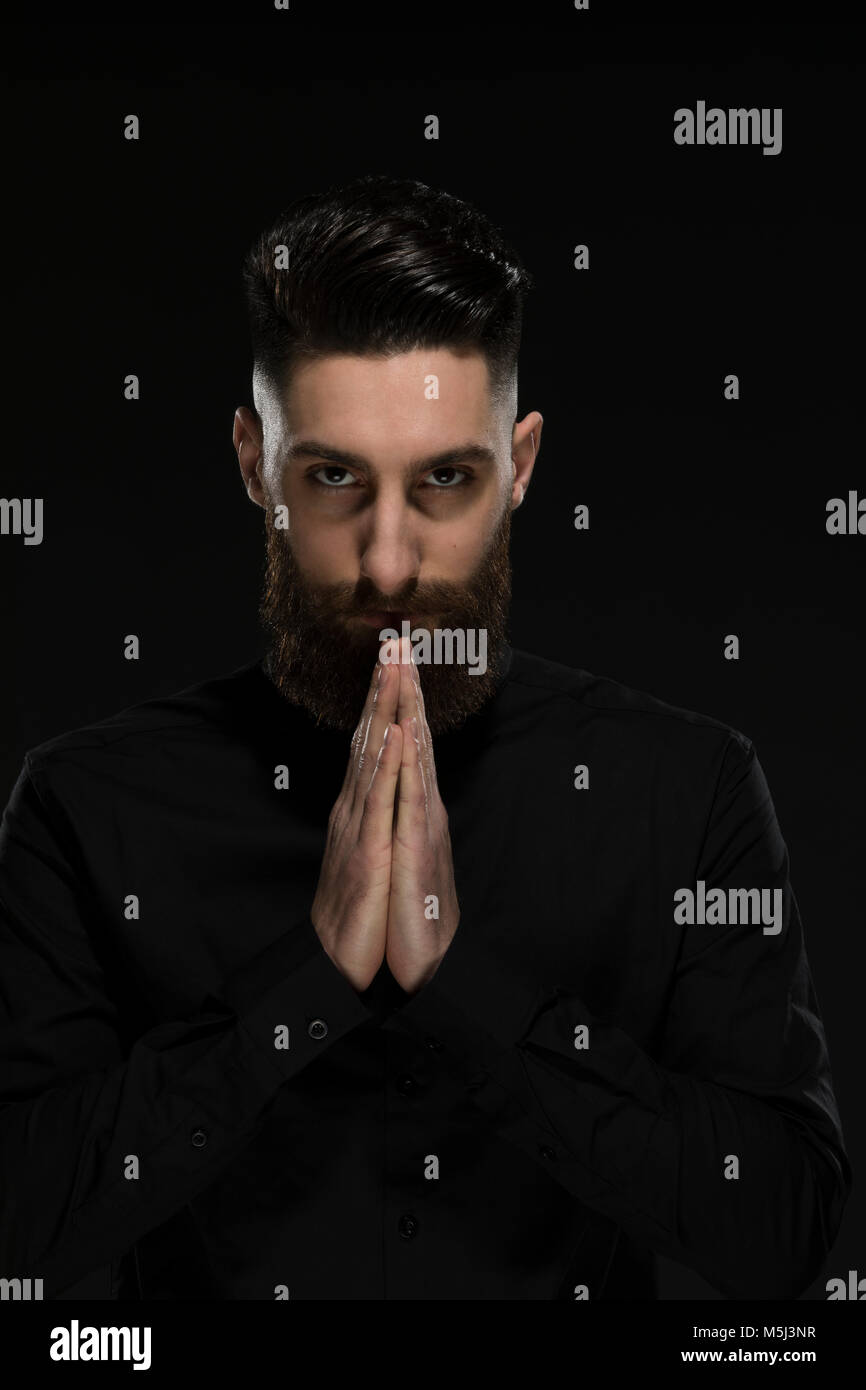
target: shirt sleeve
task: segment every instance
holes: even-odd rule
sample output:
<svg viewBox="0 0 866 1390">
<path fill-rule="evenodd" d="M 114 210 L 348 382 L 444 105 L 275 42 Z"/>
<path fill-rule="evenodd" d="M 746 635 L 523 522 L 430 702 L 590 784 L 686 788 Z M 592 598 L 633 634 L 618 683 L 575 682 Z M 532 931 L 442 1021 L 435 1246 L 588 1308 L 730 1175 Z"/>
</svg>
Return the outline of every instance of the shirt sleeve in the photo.
<svg viewBox="0 0 866 1390">
<path fill-rule="evenodd" d="M 324 1054 L 347 1033 L 375 1016 L 322 948 L 309 917 L 295 923 L 223 985 L 218 998 L 208 995 L 197 1015 L 160 1024 L 123 1047 L 118 1004 L 111 997 L 89 933 L 87 899 L 51 803 L 27 757 L 0 824 L 0 1204 L 0 1277 L 44 1279 L 43 1297 L 52 1299 L 95 1269 L 121 1257 L 139 1237 L 161 1223 L 212 1182 L 244 1146 L 279 1087 Z M 287 1026 L 289 1047 L 277 1048 L 275 1029 Z M 131 1176 L 130 1155 L 138 1160 L 138 1177 Z"/>
<path fill-rule="evenodd" d="M 695 877 L 714 887 L 782 889 L 782 924 L 777 934 L 765 934 L 761 925 L 684 925 L 672 982 L 658 982 L 670 995 L 664 1035 L 653 1057 L 621 1028 L 596 1015 L 578 994 L 522 976 L 461 924 L 435 975 L 399 1009 L 407 1023 L 444 1043 L 443 1055 L 492 1125 L 582 1202 L 611 1218 L 635 1239 L 693 1269 L 729 1298 L 796 1298 L 817 1275 L 835 1238 L 853 1179 L 834 1096 L 825 1035 L 806 954 L 798 906 L 790 884 L 788 856 L 762 768 L 749 741 L 732 733 L 722 755 L 718 785 Z"/>
</svg>

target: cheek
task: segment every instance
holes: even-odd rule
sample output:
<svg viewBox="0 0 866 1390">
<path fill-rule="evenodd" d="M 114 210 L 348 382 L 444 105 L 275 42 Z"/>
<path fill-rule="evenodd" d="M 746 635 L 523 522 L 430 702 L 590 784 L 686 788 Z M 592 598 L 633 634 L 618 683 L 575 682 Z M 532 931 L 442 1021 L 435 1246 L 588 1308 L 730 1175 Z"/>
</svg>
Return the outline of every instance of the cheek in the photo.
<svg viewBox="0 0 866 1390">
<path fill-rule="evenodd" d="M 332 530 L 327 531 L 311 527 L 299 518 L 296 524 L 291 526 L 291 544 L 296 563 L 310 581 L 321 584 L 354 581 L 358 567 L 356 554 L 348 539 Z"/>
<path fill-rule="evenodd" d="M 309 490 L 300 482 L 283 479 L 283 495 L 288 512 L 290 541 L 295 561 L 309 579 L 318 583 L 344 582 L 348 576 L 354 579 L 357 568 L 357 557 L 352 527 L 344 524 L 333 524 L 339 521 L 338 508 L 334 507 L 330 516 L 312 505 Z"/>
<path fill-rule="evenodd" d="M 475 519 L 452 523 L 446 530 L 446 534 L 432 542 L 425 557 L 431 572 L 436 571 L 443 580 L 460 581 L 475 570 L 482 560 L 487 539 L 492 534 L 489 520 Z"/>
</svg>

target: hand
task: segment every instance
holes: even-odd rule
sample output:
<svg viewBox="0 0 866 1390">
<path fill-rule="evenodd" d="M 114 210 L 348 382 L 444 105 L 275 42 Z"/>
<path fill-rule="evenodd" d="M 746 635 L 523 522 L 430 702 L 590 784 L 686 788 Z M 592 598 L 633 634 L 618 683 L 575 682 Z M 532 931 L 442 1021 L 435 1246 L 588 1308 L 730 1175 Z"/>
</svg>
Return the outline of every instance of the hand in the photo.
<svg viewBox="0 0 866 1390">
<path fill-rule="evenodd" d="M 364 708 L 354 735 L 343 785 L 329 816 L 327 841 L 310 916 L 321 944 L 339 970 L 361 992 L 369 986 L 384 958 L 390 887 L 395 794 L 401 761 L 401 730 L 392 722 L 397 710 L 400 681 L 397 666 L 382 663 L 388 643 L 380 651 Z"/>
<path fill-rule="evenodd" d="M 401 639 L 401 660 L 396 668 L 399 676 L 398 725 L 402 733 L 402 752 L 391 858 L 386 950 L 387 964 L 396 981 L 408 993 L 413 993 L 433 976 L 456 931 L 460 915 L 455 883 L 447 813 L 439 793 L 430 731 L 426 720 L 422 689 L 408 639 Z M 438 917 L 430 917 L 427 900 L 433 894 L 438 904 Z"/>
</svg>

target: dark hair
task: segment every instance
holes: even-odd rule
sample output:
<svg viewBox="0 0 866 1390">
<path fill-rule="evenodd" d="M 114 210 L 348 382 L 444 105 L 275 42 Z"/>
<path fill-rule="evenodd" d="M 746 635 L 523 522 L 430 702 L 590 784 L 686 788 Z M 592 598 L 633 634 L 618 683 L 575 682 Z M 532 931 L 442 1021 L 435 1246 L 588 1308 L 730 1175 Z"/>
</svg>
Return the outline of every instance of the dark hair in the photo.
<svg viewBox="0 0 866 1390">
<path fill-rule="evenodd" d="M 474 348 L 486 357 L 494 402 L 500 403 L 513 382 L 520 343 L 524 298 L 535 282 L 496 227 L 470 203 L 411 179 L 368 174 L 320 193 L 300 196 L 257 238 L 244 261 L 243 273 L 254 363 L 272 387 L 281 391 L 294 360 L 338 353 L 388 355 L 420 348 Z M 287 268 L 277 269 L 275 262 L 277 246 L 288 248 Z"/>
</svg>

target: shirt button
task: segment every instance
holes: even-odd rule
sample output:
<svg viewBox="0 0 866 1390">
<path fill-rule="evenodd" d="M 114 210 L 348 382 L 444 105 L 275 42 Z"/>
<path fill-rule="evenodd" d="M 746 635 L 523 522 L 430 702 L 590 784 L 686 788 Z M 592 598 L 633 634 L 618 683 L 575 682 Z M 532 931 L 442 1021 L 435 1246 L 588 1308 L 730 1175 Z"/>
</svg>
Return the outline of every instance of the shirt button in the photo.
<svg viewBox="0 0 866 1390">
<path fill-rule="evenodd" d="M 197 1148 L 201 1148 L 205 1146 L 207 1142 L 207 1135 L 202 1129 L 195 1129 L 190 1136 L 190 1141 L 193 1146 Z"/>
<path fill-rule="evenodd" d="M 425 1040 L 426 1046 L 432 1050 L 438 1052 L 442 1050 L 443 1046 L 440 1040 L 432 1036 L 428 1036 Z"/>
<path fill-rule="evenodd" d="M 321 1019 L 314 1019 L 309 1025 L 307 1030 L 309 1036 L 313 1039 L 318 1040 L 325 1037 L 328 1031 L 327 1023 Z"/>
<path fill-rule="evenodd" d="M 551 1160 L 555 1160 L 557 1156 L 555 1150 L 548 1146 L 543 1145 L 539 1147 L 541 1155 L 546 1159 Z"/>
<path fill-rule="evenodd" d="M 398 1224 L 398 1228 L 400 1236 L 405 1239 L 411 1239 L 417 1234 L 418 1228 L 418 1220 L 411 1214 L 405 1213 L 399 1219 Z"/>
<path fill-rule="evenodd" d="M 417 1089 L 417 1084 L 415 1080 L 412 1076 L 407 1074 L 399 1078 L 397 1082 L 397 1088 L 401 1094 L 406 1096 L 414 1094 Z"/>
</svg>

